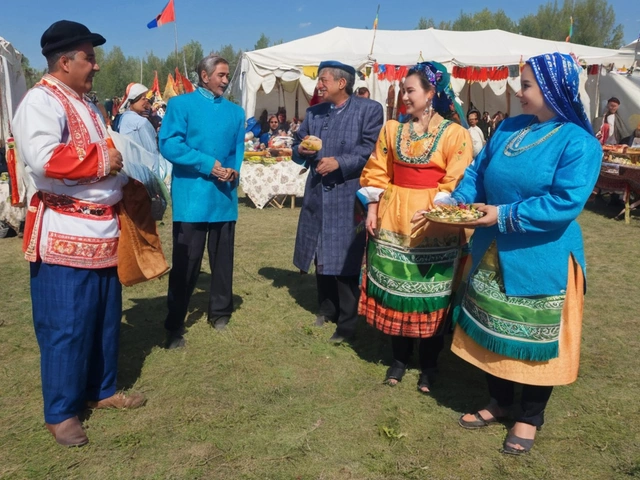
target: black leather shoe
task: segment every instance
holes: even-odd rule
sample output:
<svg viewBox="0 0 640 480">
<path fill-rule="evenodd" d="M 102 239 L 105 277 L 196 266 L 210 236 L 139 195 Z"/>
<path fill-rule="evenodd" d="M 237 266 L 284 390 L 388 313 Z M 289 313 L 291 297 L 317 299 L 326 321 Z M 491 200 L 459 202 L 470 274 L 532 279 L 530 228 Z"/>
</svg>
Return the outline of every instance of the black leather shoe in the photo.
<svg viewBox="0 0 640 480">
<path fill-rule="evenodd" d="M 216 316 L 218 317 L 213 317 L 209 319 L 209 322 L 214 329 L 220 331 L 226 329 L 227 326 L 230 320 L 230 316 Z"/>
<path fill-rule="evenodd" d="M 182 348 L 185 346 L 186 342 L 183 336 L 182 332 L 167 331 L 165 344 L 165 349 L 171 349 Z"/>
<path fill-rule="evenodd" d="M 350 335 L 344 335 L 340 334 L 336 331 L 329 340 L 330 343 L 339 344 L 346 342 L 350 342 L 354 340 L 355 336 L 354 334 Z"/>
</svg>

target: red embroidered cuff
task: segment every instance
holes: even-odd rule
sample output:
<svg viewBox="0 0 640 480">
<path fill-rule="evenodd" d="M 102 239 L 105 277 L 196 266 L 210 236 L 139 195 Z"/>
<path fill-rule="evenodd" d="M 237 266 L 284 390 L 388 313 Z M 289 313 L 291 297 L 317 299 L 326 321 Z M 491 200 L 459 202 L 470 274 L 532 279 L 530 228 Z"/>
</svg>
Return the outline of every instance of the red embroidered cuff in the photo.
<svg viewBox="0 0 640 480">
<path fill-rule="evenodd" d="M 60 144 L 54 151 L 50 159 L 44 167 L 46 176 L 50 178 L 84 181 L 84 183 L 91 183 L 110 174 L 110 170 L 108 150 L 106 139 L 98 142 L 89 144 L 87 150 L 77 149 L 71 144 Z"/>
</svg>

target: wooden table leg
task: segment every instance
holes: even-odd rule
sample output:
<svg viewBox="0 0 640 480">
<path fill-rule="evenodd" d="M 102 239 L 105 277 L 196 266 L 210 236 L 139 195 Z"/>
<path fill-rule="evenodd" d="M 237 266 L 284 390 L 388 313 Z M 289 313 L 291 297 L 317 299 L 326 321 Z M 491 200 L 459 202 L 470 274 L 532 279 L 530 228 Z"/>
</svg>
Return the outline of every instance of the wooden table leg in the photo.
<svg viewBox="0 0 640 480">
<path fill-rule="evenodd" d="M 629 224 L 630 222 L 630 187 L 627 185 L 625 188 L 624 198 L 625 206 L 625 224 Z"/>
<path fill-rule="evenodd" d="M 281 203 L 279 200 L 278 202 L 278 195 L 275 195 L 269 202 L 269 204 L 280 209 L 282 209 L 284 204 L 285 199 L 286 201 L 286 195 L 284 198 Z"/>
<path fill-rule="evenodd" d="M 295 208 L 295 201 L 296 197 L 295 195 L 291 195 L 290 202 L 291 200 L 291 204 L 290 208 L 293 209 Z"/>
</svg>

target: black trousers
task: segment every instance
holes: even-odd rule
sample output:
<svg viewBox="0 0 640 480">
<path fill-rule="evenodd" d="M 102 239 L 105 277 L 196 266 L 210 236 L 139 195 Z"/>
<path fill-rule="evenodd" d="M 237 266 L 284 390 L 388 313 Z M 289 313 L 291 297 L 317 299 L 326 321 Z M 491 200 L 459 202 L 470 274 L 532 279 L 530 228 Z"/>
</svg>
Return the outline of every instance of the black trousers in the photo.
<svg viewBox="0 0 640 480">
<path fill-rule="evenodd" d="M 418 349 L 420 368 L 423 373 L 435 373 L 438 357 L 444 346 L 444 335 L 437 335 L 433 337 L 418 339 Z M 397 336 L 391 336 L 393 356 L 394 360 L 407 366 L 413 353 L 414 344 L 416 339 L 407 337 Z"/>
<path fill-rule="evenodd" d="M 195 288 L 200 271 L 206 243 L 208 252 L 211 277 L 208 312 L 209 320 L 221 316 L 230 316 L 233 310 L 233 300 L 232 291 L 235 221 L 229 222 L 203 223 L 173 222 L 173 240 L 172 269 L 169 276 L 168 297 L 168 315 L 165 322 L 165 329 L 172 331 L 182 331 L 191 296 Z"/>
<path fill-rule="evenodd" d="M 337 276 L 316 274 L 319 307 L 318 311 L 318 315 L 322 315 L 331 320 L 336 322 L 337 326 L 336 332 L 340 335 L 348 337 L 354 335 L 357 322 L 357 316 L 358 302 L 360 293 L 358 276 Z"/>
<path fill-rule="evenodd" d="M 542 386 L 522 385 L 521 406 L 521 411 L 519 416 L 514 420 L 524 423 L 539 427 L 543 426 L 544 420 L 544 411 L 552 392 L 553 387 L 549 386 Z M 505 408 L 512 407 L 514 400 L 514 392 L 515 382 L 503 379 L 487 374 L 486 377 L 491 398 L 497 402 L 498 406 Z"/>
</svg>

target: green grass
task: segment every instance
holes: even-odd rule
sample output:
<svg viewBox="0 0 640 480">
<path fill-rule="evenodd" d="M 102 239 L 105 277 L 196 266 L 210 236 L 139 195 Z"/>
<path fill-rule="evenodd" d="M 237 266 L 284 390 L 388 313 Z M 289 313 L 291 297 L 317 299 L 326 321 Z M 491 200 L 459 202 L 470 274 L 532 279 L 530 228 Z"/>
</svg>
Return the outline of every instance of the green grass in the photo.
<svg viewBox="0 0 640 480">
<path fill-rule="evenodd" d="M 445 351 L 441 357 L 441 371 L 432 398 L 416 393 L 417 370 L 412 369 L 395 389 L 381 384 L 391 356 L 385 336 L 361 323 L 353 346 L 334 346 L 326 342 L 333 329 L 313 327 L 315 299 L 314 275 L 299 275 L 291 262 L 299 209 L 253 209 L 242 202 L 236 234 L 235 291 L 236 312 L 227 331 L 217 333 L 206 324 L 208 266 L 204 266 L 190 309 L 186 349 L 171 351 L 162 350 L 167 278 L 125 289 L 119 382 L 121 388 L 144 392 L 149 400 L 144 408 L 128 412 L 94 411 L 84 423 L 91 443 L 82 449 L 64 449 L 55 443 L 43 425 L 38 352 L 31 321 L 27 262 L 22 259 L 20 238 L 0 239 L 0 478 L 198 479 L 624 479 L 640 477 L 640 423 L 638 413 L 640 335 L 638 327 L 640 220 L 633 216 L 631 226 L 609 218 L 612 211 L 601 206 L 580 216 L 587 248 L 589 289 L 584 320 L 581 372 L 576 384 L 555 389 L 547 410 L 546 423 L 530 455 L 518 459 L 498 453 L 506 431 L 499 424 L 480 431 L 465 431 L 456 425 L 459 414 L 483 406 L 487 394 L 482 373 Z M 161 227 L 166 253 L 170 253 L 170 224 Z"/>
</svg>

